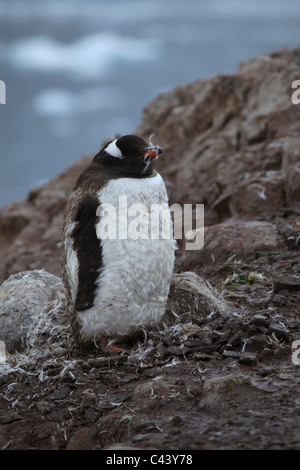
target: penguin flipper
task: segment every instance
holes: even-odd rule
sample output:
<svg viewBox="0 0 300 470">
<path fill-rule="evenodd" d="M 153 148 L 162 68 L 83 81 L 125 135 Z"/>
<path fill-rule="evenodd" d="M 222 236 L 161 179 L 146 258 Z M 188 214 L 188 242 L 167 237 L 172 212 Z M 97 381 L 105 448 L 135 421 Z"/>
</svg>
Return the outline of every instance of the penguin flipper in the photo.
<svg viewBox="0 0 300 470">
<path fill-rule="evenodd" d="M 94 300 L 96 292 L 98 278 L 103 267 L 101 240 L 98 239 L 96 232 L 96 225 L 98 221 L 97 210 L 99 206 L 99 201 L 96 197 L 88 196 L 79 204 L 75 217 L 75 227 L 72 233 L 73 244 L 73 248 L 76 253 L 78 262 L 78 282 L 75 303 L 75 310 L 82 311 L 91 308 L 94 304 Z"/>
</svg>

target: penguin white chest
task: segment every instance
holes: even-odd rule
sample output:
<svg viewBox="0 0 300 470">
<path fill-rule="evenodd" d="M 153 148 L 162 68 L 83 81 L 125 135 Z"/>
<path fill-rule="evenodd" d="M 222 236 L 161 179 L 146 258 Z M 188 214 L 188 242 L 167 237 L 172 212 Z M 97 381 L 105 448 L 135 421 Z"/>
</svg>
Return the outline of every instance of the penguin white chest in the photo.
<svg viewBox="0 0 300 470">
<path fill-rule="evenodd" d="M 158 172 L 155 176 L 148 178 L 120 178 L 109 182 L 98 194 L 100 219 L 96 227 L 97 234 L 102 251 L 102 269 L 97 282 L 97 289 L 93 307 L 78 313 L 81 321 L 81 335 L 84 340 L 91 340 L 102 335 L 123 336 L 129 334 L 137 329 L 151 326 L 158 322 L 164 314 L 174 265 L 174 253 L 176 244 L 173 239 L 171 218 L 168 206 L 168 199 L 164 183 Z"/>
</svg>

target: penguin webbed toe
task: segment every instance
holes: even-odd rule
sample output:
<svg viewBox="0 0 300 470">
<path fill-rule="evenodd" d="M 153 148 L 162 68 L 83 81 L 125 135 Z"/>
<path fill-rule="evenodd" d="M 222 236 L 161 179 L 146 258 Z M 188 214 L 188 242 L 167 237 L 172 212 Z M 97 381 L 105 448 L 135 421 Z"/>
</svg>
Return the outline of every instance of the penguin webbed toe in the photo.
<svg viewBox="0 0 300 470">
<path fill-rule="evenodd" d="M 101 350 L 106 351 L 112 353 L 120 353 L 126 351 L 126 349 L 119 346 L 110 342 L 106 336 L 103 336 L 100 341 L 100 346 Z"/>
</svg>

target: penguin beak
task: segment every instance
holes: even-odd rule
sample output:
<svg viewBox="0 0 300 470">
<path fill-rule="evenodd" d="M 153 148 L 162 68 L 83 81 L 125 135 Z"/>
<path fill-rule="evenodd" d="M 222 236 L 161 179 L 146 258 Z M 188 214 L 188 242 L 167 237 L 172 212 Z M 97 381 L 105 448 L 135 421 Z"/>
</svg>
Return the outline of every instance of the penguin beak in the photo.
<svg viewBox="0 0 300 470">
<path fill-rule="evenodd" d="M 143 152 L 143 157 L 146 159 L 153 160 L 157 158 L 159 157 L 157 156 L 163 152 L 163 150 L 161 147 L 153 145 L 150 146 L 146 147 L 144 154 Z"/>
</svg>

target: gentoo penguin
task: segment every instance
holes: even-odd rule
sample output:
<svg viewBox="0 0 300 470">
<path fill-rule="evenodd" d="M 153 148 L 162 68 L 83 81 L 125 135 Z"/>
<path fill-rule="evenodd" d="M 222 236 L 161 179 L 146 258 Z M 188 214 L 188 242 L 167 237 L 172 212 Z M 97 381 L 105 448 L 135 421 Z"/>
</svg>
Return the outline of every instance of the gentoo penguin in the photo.
<svg viewBox="0 0 300 470">
<path fill-rule="evenodd" d="M 138 330 L 144 330 L 157 324 L 164 314 L 173 270 L 176 243 L 173 238 L 172 224 L 165 184 L 160 174 L 153 169 L 152 163 L 162 151 L 161 147 L 146 143 L 140 136 L 126 135 L 107 143 L 95 156 L 89 165 L 79 177 L 67 204 L 63 229 L 63 253 L 62 258 L 63 280 L 66 289 L 73 333 L 78 343 L 84 346 L 94 344 L 104 350 L 112 352 L 124 350 L 113 343 L 131 335 Z M 139 236 L 130 234 L 128 228 L 129 215 L 132 207 L 144 208 L 144 221 L 149 222 L 154 207 L 165 207 L 161 214 L 163 221 L 170 228 L 168 236 Z M 109 232 L 111 236 L 107 236 L 104 228 L 110 225 L 118 230 Z M 120 234 L 121 220 L 123 224 Z M 110 212 L 107 208 L 114 208 Z"/>
</svg>

